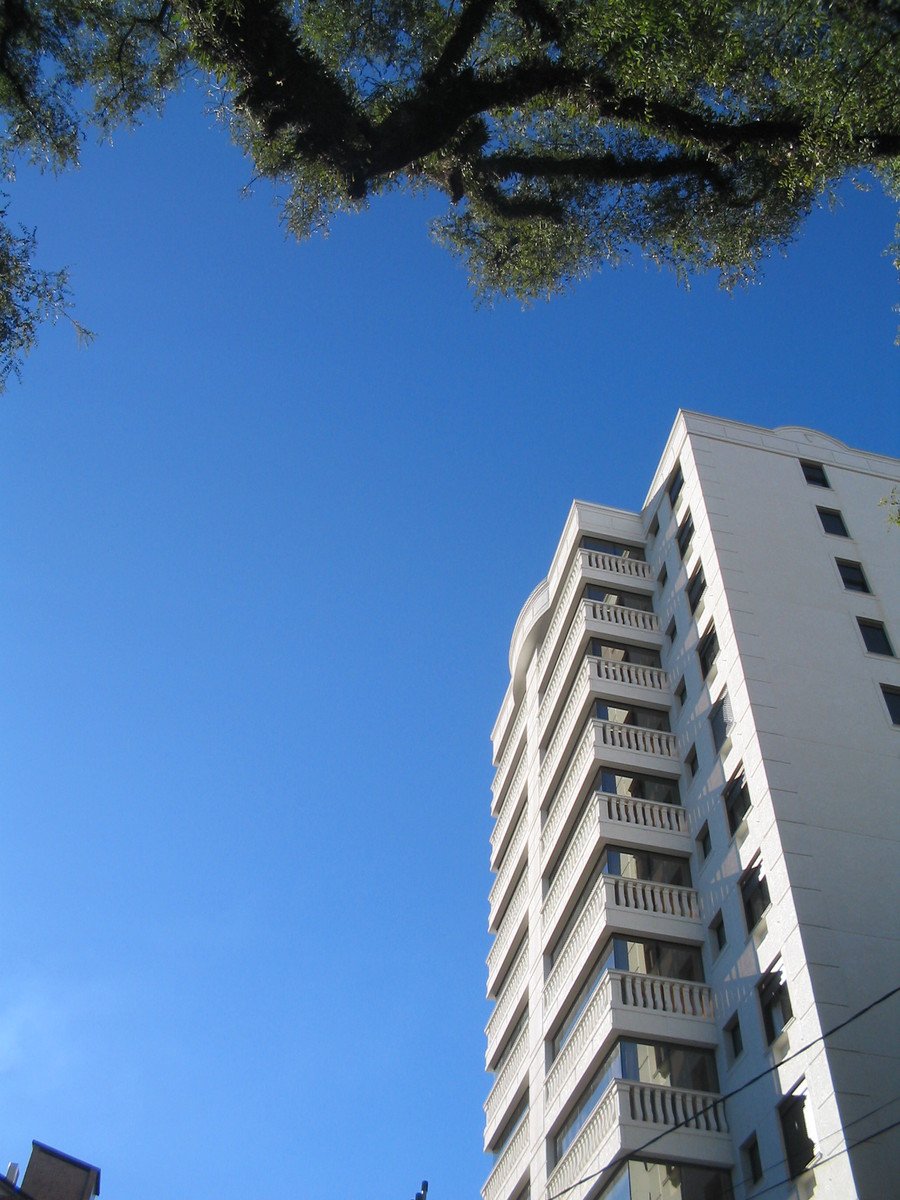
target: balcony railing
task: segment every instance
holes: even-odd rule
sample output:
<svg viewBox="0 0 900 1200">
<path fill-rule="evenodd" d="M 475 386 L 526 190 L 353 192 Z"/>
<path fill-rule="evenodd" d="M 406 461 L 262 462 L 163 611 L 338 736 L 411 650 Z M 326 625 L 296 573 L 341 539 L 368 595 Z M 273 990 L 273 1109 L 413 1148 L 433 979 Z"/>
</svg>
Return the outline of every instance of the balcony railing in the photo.
<svg viewBox="0 0 900 1200">
<path fill-rule="evenodd" d="M 699 901 L 695 889 L 603 874 L 597 881 L 585 906 L 545 983 L 543 995 L 545 1015 L 549 1014 L 586 945 L 596 941 L 596 925 L 608 921 L 611 910 L 626 910 L 635 913 L 693 921 L 699 921 Z"/>
<path fill-rule="evenodd" d="M 487 958 L 489 994 L 500 969 L 507 957 L 520 930 L 523 915 L 527 907 L 528 891 L 528 873 L 527 868 L 516 888 Z"/>
<path fill-rule="evenodd" d="M 548 1073 L 545 1084 L 545 1104 L 547 1108 L 554 1102 L 588 1045 L 599 1038 L 604 1021 L 611 1017 L 613 1009 L 637 1009 L 664 1016 L 668 1019 L 684 1017 L 713 1023 L 714 1015 L 712 988 L 704 984 L 611 969 L 603 978 Z"/>
<path fill-rule="evenodd" d="M 487 1056 L 488 1062 L 492 1061 L 500 1039 L 506 1028 L 522 997 L 524 984 L 528 974 L 528 941 L 527 936 L 499 996 L 485 1028 L 487 1043 Z"/>
<path fill-rule="evenodd" d="M 528 1041 L 528 1023 L 526 1021 L 506 1061 L 496 1077 L 484 1105 L 486 1131 L 488 1131 L 502 1113 L 510 1091 L 520 1080 L 523 1068 L 527 1061 Z"/>
<path fill-rule="evenodd" d="M 490 909 L 489 928 L 494 928 L 496 913 L 499 906 L 518 867 L 521 853 L 527 839 L 527 811 L 523 811 L 509 845 L 504 855 L 503 862 L 489 894 L 489 903 Z"/>
<path fill-rule="evenodd" d="M 708 1134 L 714 1143 L 729 1141 L 722 1100 L 713 1094 L 619 1079 L 613 1081 L 582 1130 L 549 1177 L 547 1187 L 548 1197 L 569 1191 L 574 1200 L 579 1200 L 590 1187 L 588 1183 L 582 1191 L 570 1190 L 607 1160 L 606 1143 L 610 1142 L 609 1150 L 613 1149 L 613 1134 L 623 1123 L 645 1125 L 647 1137 L 666 1128 L 688 1130 L 696 1134 Z M 719 1149 L 716 1157 L 720 1162 L 722 1153 Z"/>
<path fill-rule="evenodd" d="M 545 860 L 549 847 L 553 845 L 561 827 L 568 816 L 580 792 L 579 784 L 582 773 L 593 756 L 595 741 L 593 729 L 589 725 L 582 734 L 576 750 L 568 767 L 543 826 L 541 837 L 541 857 Z"/>
<path fill-rule="evenodd" d="M 592 718 L 596 745 L 600 747 L 668 758 L 677 758 L 677 739 L 670 732 Z M 550 746 L 541 765 L 539 785 L 542 793 L 552 779 L 562 753 L 570 739 L 572 730 L 588 697 L 585 687 L 574 689 Z"/>
<path fill-rule="evenodd" d="M 582 581 L 587 570 L 601 571 L 622 578 L 652 582 L 652 573 L 648 564 L 643 561 L 598 552 L 579 549 L 576 554 L 550 621 L 538 659 L 538 672 L 542 675 L 552 654 L 556 640 L 574 594 Z"/>
<path fill-rule="evenodd" d="M 501 794 L 516 755 L 526 723 L 526 706 L 523 700 L 503 754 L 496 770 L 491 790 L 496 798 Z"/>
<path fill-rule="evenodd" d="M 526 1114 L 519 1128 L 497 1162 L 482 1189 L 483 1200 L 496 1200 L 505 1193 L 506 1186 L 522 1163 L 530 1143 L 529 1134 L 529 1116 Z"/>
<path fill-rule="evenodd" d="M 494 863 L 501 851 L 519 807 L 519 801 L 525 782 L 527 771 L 526 755 L 523 754 L 511 785 L 507 790 L 501 810 L 497 816 L 490 840 L 492 849 L 491 854 L 491 859 Z"/>
</svg>

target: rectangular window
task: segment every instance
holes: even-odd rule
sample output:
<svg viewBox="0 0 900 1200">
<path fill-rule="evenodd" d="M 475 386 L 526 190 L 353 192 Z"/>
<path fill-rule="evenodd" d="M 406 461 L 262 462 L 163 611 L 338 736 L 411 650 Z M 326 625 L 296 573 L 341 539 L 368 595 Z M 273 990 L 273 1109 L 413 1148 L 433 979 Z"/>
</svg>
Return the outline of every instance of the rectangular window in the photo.
<svg viewBox="0 0 900 1200">
<path fill-rule="evenodd" d="M 726 1043 L 731 1061 L 734 1061 L 741 1053 L 743 1049 L 743 1042 L 740 1023 L 737 1013 L 734 1013 L 724 1027 L 724 1032 L 726 1036 Z"/>
<path fill-rule="evenodd" d="M 821 464 L 809 461 L 801 461 L 800 465 L 807 483 L 816 486 L 826 488 L 830 487 L 824 468 Z"/>
<path fill-rule="evenodd" d="M 894 652 L 888 637 L 885 627 L 881 622 L 873 620 L 867 620 L 857 617 L 858 624 L 867 652 L 894 657 Z"/>
<path fill-rule="evenodd" d="M 679 796 L 677 783 L 669 779 L 614 771 L 606 767 L 601 767 L 594 780 L 593 789 L 601 792 L 664 804 L 679 805 Z"/>
<path fill-rule="evenodd" d="M 709 716 L 709 722 L 716 754 L 718 754 L 726 744 L 733 726 L 733 720 L 730 702 L 726 692 L 711 709 Z"/>
<path fill-rule="evenodd" d="M 651 612 L 653 608 L 651 595 L 589 584 L 584 589 L 583 598 L 614 606 L 623 607 L 643 611 Z"/>
<path fill-rule="evenodd" d="M 628 558 L 640 561 L 645 561 L 645 553 L 642 547 L 629 544 L 621 543 L 589 535 L 583 535 L 579 543 L 580 547 L 586 549 L 618 557 Z"/>
<path fill-rule="evenodd" d="M 755 862 L 743 875 L 739 885 L 748 933 L 752 933 L 770 904 L 768 887 L 765 879 L 761 873 L 761 863 Z"/>
<path fill-rule="evenodd" d="M 787 986 L 783 978 L 780 967 L 776 965 L 768 971 L 758 985 L 758 996 L 767 1043 L 770 1044 L 775 1041 L 793 1015 Z"/>
<path fill-rule="evenodd" d="M 629 645 L 595 637 L 590 640 L 587 651 L 587 655 L 601 658 L 608 661 L 628 663 L 638 665 L 660 667 L 660 659 L 659 652 L 653 649 Z"/>
<path fill-rule="evenodd" d="M 676 541 L 682 560 L 686 557 L 694 535 L 694 524 L 690 512 L 688 512 L 678 530 Z"/>
<path fill-rule="evenodd" d="M 697 649 L 697 653 L 701 671 L 702 678 L 706 680 L 719 651 L 719 645 L 715 627 L 711 625 L 700 641 Z"/>
<path fill-rule="evenodd" d="M 730 833 L 733 836 L 739 828 L 751 806 L 749 792 L 743 770 L 739 770 L 727 785 L 723 792 L 723 799 Z"/>
<path fill-rule="evenodd" d="M 677 623 L 676 618 L 674 614 L 666 629 L 666 636 L 670 642 L 674 642 L 677 635 Z"/>
<path fill-rule="evenodd" d="M 592 716 L 597 719 L 655 731 L 669 732 L 670 728 L 668 715 L 665 711 L 603 700 L 597 700 L 594 705 Z"/>
<path fill-rule="evenodd" d="M 856 562 L 837 559 L 836 563 L 845 589 L 863 593 L 870 593 L 871 591 L 860 563 Z"/>
<path fill-rule="evenodd" d="M 667 486 L 667 492 L 671 505 L 674 506 L 682 490 L 684 482 L 683 475 L 679 464 L 674 470 Z"/>
<path fill-rule="evenodd" d="M 698 566 L 690 580 L 687 589 L 687 597 L 691 612 L 695 613 L 706 588 L 705 578 L 702 565 Z"/>
<path fill-rule="evenodd" d="M 675 690 L 675 697 L 681 707 L 685 705 L 687 697 L 687 686 L 683 677 L 679 682 Z"/>
<path fill-rule="evenodd" d="M 695 745 L 692 745 L 685 760 L 685 766 L 690 778 L 692 778 L 696 775 L 698 767 L 698 757 Z"/>
<path fill-rule="evenodd" d="M 763 1178 L 763 1171 L 757 1137 L 754 1133 L 744 1144 L 741 1149 L 741 1153 L 745 1174 L 750 1183 L 755 1184 Z"/>
<path fill-rule="evenodd" d="M 667 581 L 667 568 L 665 562 L 661 567 L 658 576 L 658 584 L 661 591 L 664 589 Z"/>
<path fill-rule="evenodd" d="M 891 721 L 896 726 L 900 726 L 900 689 L 891 687 L 882 683 L 881 688 Z"/>
<path fill-rule="evenodd" d="M 648 529 L 648 538 L 655 538 L 659 531 L 659 523 L 658 514 L 654 514 Z"/>
<path fill-rule="evenodd" d="M 718 911 L 710 924 L 709 929 L 710 942 L 714 957 L 726 946 L 727 942 L 724 920 L 721 911 Z"/>
<path fill-rule="evenodd" d="M 711 837 L 708 826 L 705 822 L 696 839 L 696 844 L 701 861 L 705 861 L 709 856 L 711 852 Z"/>
<path fill-rule="evenodd" d="M 840 511 L 818 507 L 817 510 L 824 532 L 832 535 L 844 537 L 849 537 L 849 534 Z"/>
<path fill-rule="evenodd" d="M 808 1133 L 804 1111 L 806 1096 L 795 1093 L 786 1098 L 779 1107 L 779 1116 L 787 1163 L 789 1179 L 796 1178 L 807 1169 L 815 1157 L 815 1146 Z"/>
</svg>

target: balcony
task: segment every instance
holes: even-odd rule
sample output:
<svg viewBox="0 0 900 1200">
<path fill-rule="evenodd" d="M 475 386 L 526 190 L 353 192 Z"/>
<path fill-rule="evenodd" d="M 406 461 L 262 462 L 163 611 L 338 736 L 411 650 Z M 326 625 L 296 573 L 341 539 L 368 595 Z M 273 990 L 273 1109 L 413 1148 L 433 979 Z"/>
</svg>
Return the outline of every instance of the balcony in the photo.
<svg viewBox="0 0 900 1200">
<path fill-rule="evenodd" d="M 608 843 L 638 846 L 643 849 L 667 853 L 690 853 L 692 847 L 685 811 L 680 807 L 598 792 L 588 802 L 578 826 L 555 873 L 542 905 L 542 926 L 546 939 L 559 912 L 575 881 L 582 876 L 597 851 Z"/>
<path fill-rule="evenodd" d="M 634 1154 L 652 1137 L 670 1131 L 654 1145 L 653 1154 L 671 1161 L 700 1162 L 728 1169 L 734 1161 L 722 1102 L 718 1095 L 619 1079 L 611 1084 L 582 1130 L 550 1175 L 547 1184 L 547 1196 L 557 1196 L 565 1191 L 567 1200 L 583 1200 L 599 1191 L 605 1180 L 598 1180 L 597 1174 L 616 1158 Z"/>
<path fill-rule="evenodd" d="M 486 1057 L 486 1067 L 491 1070 L 491 1064 L 495 1062 L 512 1019 L 521 1012 L 522 1002 L 526 997 L 524 986 L 528 972 L 528 941 L 526 937 L 506 980 L 485 1028 L 487 1042 Z"/>
<path fill-rule="evenodd" d="M 654 613 L 585 599 L 581 601 L 542 696 L 538 717 L 539 727 L 544 730 L 553 718 L 566 683 L 583 651 L 583 646 L 590 636 L 618 637 L 654 649 L 662 645 L 662 636 L 659 632 L 658 617 Z"/>
<path fill-rule="evenodd" d="M 672 733 L 639 726 L 592 718 L 586 727 L 593 730 L 594 759 L 610 767 L 641 772 L 646 771 L 677 772 L 680 767 L 677 751 L 677 739 Z M 541 766 L 539 779 L 540 795 L 545 797 L 552 789 L 565 763 L 564 751 L 571 743 L 573 733 L 582 715 L 586 698 L 573 693 L 574 703 L 564 711 L 556 735 L 548 748 Z"/>
<path fill-rule="evenodd" d="M 712 988 L 705 984 L 611 969 L 603 978 L 548 1073 L 545 1084 L 545 1121 L 552 1124 L 575 1083 L 586 1076 L 594 1063 L 605 1057 L 618 1037 L 632 1037 L 643 1040 L 680 1041 L 714 1048 L 717 1044 Z"/>
<path fill-rule="evenodd" d="M 569 696 L 558 720 L 556 728 L 542 759 L 539 779 L 542 792 L 554 778 L 554 773 L 589 701 L 595 698 L 604 698 L 625 704 L 643 705 L 649 702 L 651 706 L 671 703 L 667 674 L 660 669 L 590 656 L 584 659 L 572 685 Z"/>
<path fill-rule="evenodd" d="M 497 1200 L 509 1194 L 518 1187 L 528 1169 L 528 1151 L 530 1143 L 529 1128 L 529 1117 L 527 1113 L 519 1128 L 495 1165 L 482 1189 L 483 1200 Z"/>
<path fill-rule="evenodd" d="M 491 835 L 491 864 L 494 869 L 503 852 L 507 838 L 511 832 L 520 809 L 520 802 L 523 795 L 527 773 L 527 763 L 526 756 L 523 752 L 513 779 L 507 791 Z"/>
<path fill-rule="evenodd" d="M 528 873 L 526 869 L 517 885 L 487 958 L 488 976 L 488 995 L 492 995 L 498 979 L 507 964 L 527 919 L 528 885 Z"/>
<path fill-rule="evenodd" d="M 510 776 L 510 772 L 521 744 L 526 722 L 526 706 L 523 700 L 521 704 L 504 751 L 498 764 L 492 786 L 495 809 L 502 796 L 504 787 Z"/>
<path fill-rule="evenodd" d="M 527 813 L 523 811 L 503 858 L 502 863 L 489 895 L 489 919 L 488 928 L 492 931 L 496 929 L 502 905 L 513 879 L 517 874 L 527 847 Z"/>
<path fill-rule="evenodd" d="M 697 893 L 694 889 L 603 874 L 597 881 L 585 906 L 544 985 L 543 1004 L 545 1022 L 551 1023 L 560 1004 L 581 972 L 592 950 L 611 933 L 656 938 L 664 940 L 702 943 L 704 936 Z"/>
<path fill-rule="evenodd" d="M 570 613 L 574 600 L 586 581 L 615 587 L 621 587 L 624 579 L 631 584 L 653 585 L 653 577 L 649 565 L 644 561 L 582 549 L 578 549 L 548 626 L 538 658 L 538 672 L 542 679 L 552 658 L 558 637 Z"/>
<path fill-rule="evenodd" d="M 496 1135 L 501 1120 L 507 1113 L 523 1082 L 527 1077 L 528 1045 L 528 1023 L 526 1022 L 503 1066 L 496 1077 L 484 1105 L 485 1119 L 485 1127 L 484 1140 L 486 1149 Z"/>
</svg>

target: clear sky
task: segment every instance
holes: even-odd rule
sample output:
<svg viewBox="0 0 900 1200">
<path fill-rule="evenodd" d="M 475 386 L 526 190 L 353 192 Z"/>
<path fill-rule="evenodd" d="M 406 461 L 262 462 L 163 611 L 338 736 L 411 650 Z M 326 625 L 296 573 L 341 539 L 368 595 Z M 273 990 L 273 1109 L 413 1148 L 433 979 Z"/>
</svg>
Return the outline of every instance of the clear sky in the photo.
<svg viewBox="0 0 900 1200">
<path fill-rule="evenodd" d="M 239 197 L 251 171 L 191 93 L 113 148 L 86 146 L 82 170 L 60 178 L 29 176 L 16 185 L 13 212 L 38 231 L 44 264 L 70 264 L 79 317 L 99 338 L 81 351 L 65 323 L 50 331 L 0 404 L 2 424 L 2 820 L 5 885 L 0 917 L 0 1154 L 25 1163 L 33 1137 L 102 1166 L 105 1200 L 216 1200 L 247 1192 L 309 1200 L 410 1200 L 424 1177 L 434 1200 L 474 1199 L 489 1167 L 481 1153 L 490 774 L 489 733 L 506 685 L 508 639 L 521 603 L 545 572 L 572 498 L 639 507 L 679 405 L 764 425 L 807 424 L 867 450 L 900 451 L 900 351 L 895 347 L 897 278 L 883 251 L 892 236 L 892 206 L 877 192 L 848 192 L 839 211 L 817 213 L 787 258 L 771 262 L 764 284 L 730 298 L 702 280 L 689 292 L 640 262 L 601 276 L 548 306 L 475 308 L 460 268 L 427 240 L 429 200 L 394 197 L 302 247 L 285 239 L 267 189 Z"/>
</svg>

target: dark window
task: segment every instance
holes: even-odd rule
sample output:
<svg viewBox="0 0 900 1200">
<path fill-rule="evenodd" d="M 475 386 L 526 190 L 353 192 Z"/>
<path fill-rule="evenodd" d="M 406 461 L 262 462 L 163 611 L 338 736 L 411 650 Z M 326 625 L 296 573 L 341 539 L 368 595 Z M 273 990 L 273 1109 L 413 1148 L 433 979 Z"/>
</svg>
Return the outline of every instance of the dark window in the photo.
<svg viewBox="0 0 900 1200">
<path fill-rule="evenodd" d="M 684 706 L 687 696 L 687 685 L 683 677 L 675 689 L 675 696 L 680 706 Z"/>
<path fill-rule="evenodd" d="M 582 548 L 610 555 L 644 561 L 645 555 L 643 548 L 633 545 L 615 542 L 589 535 L 583 535 L 579 543 Z"/>
<path fill-rule="evenodd" d="M 666 630 L 666 637 L 673 643 L 677 635 L 677 622 L 674 614 Z"/>
<path fill-rule="evenodd" d="M 740 881 L 740 889 L 748 932 L 752 932 L 759 922 L 770 902 L 766 879 L 762 876 L 760 864 L 756 863 L 749 868 Z"/>
<path fill-rule="evenodd" d="M 671 476 L 667 488 L 667 493 L 671 504 L 674 506 L 682 490 L 684 482 L 683 475 L 680 465 L 676 467 Z"/>
<path fill-rule="evenodd" d="M 857 618 L 858 623 L 867 651 L 877 654 L 888 656 L 895 656 L 883 624 L 878 621 Z"/>
<path fill-rule="evenodd" d="M 669 731 L 670 727 L 667 713 L 662 710 L 646 708 L 603 700 L 597 700 L 594 705 L 592 716 L 597 719 L 655 731 Z"/>
<path fill-rule="evenodd" d="M 600 871 L 606 875 L 679 887 L 691 887 L 692 883 L 689 860 L 674 855 L 609 845 L 600 858 Z"/>
<path fill-rule="evenodd" d="M 686 557 L 692 541 L 695 530 L 693 520 L 689 511 L 678 530 L 676 541 L 682 560 Z"/>
<path fill-rule="evenodd" d="M 690 779 L 696 775 L 698 766 L 698 758 L 695 745 L 692 745 L 685 760 L 685 765 L 689 773 Z"/>
<path fill-rule="evenodd" d="M 717 954 L 723 949 L 727 943 L 724 921 L 721 911 L 718 911 L 710 924 L 709 929 L 710 939 L 714 955 Z"/>
<path fill-rule="evenodd" d="M 711 852 L 711 838 L 708 826 L 705 822 L 696 839 L 696 842 L 701 859 L 705 861 L 709 856 Z"/>
<path fill-rule="evenodd" d="M 837 510 L 821 508 L 817 508 L 817 510 L 824 532 L 837 536 L 850 537 L 845 524 L 841 513 Z"/>
<path fill-rule="evenodd" d="M 882 684 L 881 688 L 890 717 L 893 724 L 900 726 L 900 689 L 895 688 Z"/>
<path fill-rule="evenodd" d="M 587 651 L 588 655 L 598 657 L 610 662 L 621 662 L 645 666 L 660 667 L 660 657 L 658 651 L 648 648 L 638 647 L 612 641 L 607 639 L 594 637 L 589 641 Z"/>
<path fill-rule="evenodd" d="M 687 597 L 691 612 L 695 613 L 706 588 L 705 576 L 701 564 L 696 570 L 690 580 L 687 589 Z"/>
<path fill-rule="evenodd" d="M 815 1146 L 808 1133 L 804 1114 L 805 1096 L 798 1094 L 793 1094 L 785 1099 L 778 1108 L 787 1161 L 789 1178 L 794 1179 L 805 1171 L 815 1157 Z"/>
<path fill-rule="evenodd" d="M 711 625 L 698 645 L 697 651 L 702 677 L 706 679 L 719 652 L 719 645 L 715 627 Z"/>
<path fill-rule="evenodd" d="M 826 488 L 830 487 L 824 468 L 821 464 L 808 461 L 801 461 L 801 468 L 807 483 L 817 486 Z"/>
<path fill-rule="evenodd" d="M 863 593 L 871 593 L 860 563 L 843 560 L 836 560 L 841 578 L 846 589 Z"/>
<path fill-rule="evenodd" d="M 652 599 L 650 595 L 600 586 L 593 584 L 588 584 L 584 590 L 583 597 L 587 599 L 610 605 L 624 607 L 644 611 L 652 611 Z"/>
<path fill-rule="evenodd" d="M 726 692 L 710 710 L 709 721 L 716 753 L 720 752 L 728 739 L 733 723 L 730 702 Z"/>
<path fill-rule="evenodd" d="M 658 575 L 658 583 L 661 590 L 664 588 L 667 581 L 667 568 L 665 564 L 663 564 Z"/>
<path fill-rule="evenodd" d="M 742 1155 L 746 1177 L 754 1184 L 763 1178 L 763 1171 L 757 1137 L 754 1133 L 742 1147 Z"/>
<path fill-rule="evenodd" d="M 724 1031 L 726 1035 L 729 1054 L 732 1061 L 740 1055 L 743 1049 L 743 1043 L 740 1022 L 736 1012 L 729 1020 L 724 1027 Z"/>
<path fill-rule="evenodd" d="M 793 1015 L 788 990 L 780 969 L 776 967 L 769 970 L 758 985 L 758 993 L 766 1039 L 769 1044 L 775 1041 Z"/>
<path fill-rule="evenodd" d="M 647 776 L 615 771 L 606 767 L 601 767 L 594 780 L 593 789 L 606 793 L 665 804 L 679 805 L 679 798 L 677 783 L 672 780 L 651 776 Z"/>
<path fill-rule="evenodd" d="M 659 533 L 659 522 L 658 515 L 655 514 L 648 529 L 648 537 L 653 538 Z"/>
<path fill-rule="evenodd" d="M 734 835 L 752 805 L 748 789 L 742 769 L 730 780 L 723 793 L 723 799 L 730 833 Z"/>
</svg>

